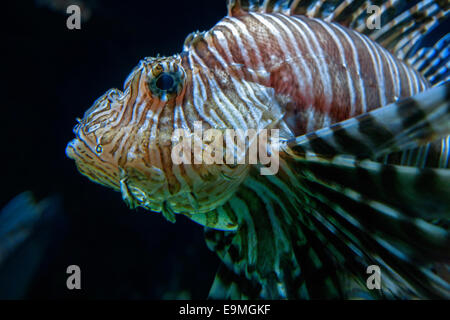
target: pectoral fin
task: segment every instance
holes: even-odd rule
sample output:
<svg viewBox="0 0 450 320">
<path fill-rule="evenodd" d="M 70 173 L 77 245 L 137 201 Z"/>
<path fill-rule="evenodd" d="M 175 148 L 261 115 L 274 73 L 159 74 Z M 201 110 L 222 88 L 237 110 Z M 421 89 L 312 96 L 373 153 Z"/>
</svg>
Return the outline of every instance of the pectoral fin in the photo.
<svg viewBox="0 0 450 320">
<path fill-rule="evenodd" d="M 280 170 L 276 176 L 260 176 L 256 167 L 236 195 L 228 204 L 234 211 L 240 228 L 232 234 L 209 230 L 206 237 L 210 247 L 218 253 L 224 264 L 211 291 L 211 297 L 288 298 L 352 298 L 357 287 L 357 296 L 395 298 L 450 298 L 450 284 L 435 270 L 435 266 L 450 263 L 450 236 L 448 229 L 450 214 L 450 169 L 393 165 L 375 161 L 379 157 L 421 146 L 449 135 L 449 86 L 445 85 L 364 115 L 295 139 L 287 143 L 280 159 Z M 381 271 L 383 284 L 380 290 L 369 290 L 366 286 L 367 266 L 377 265 Z"/>
</svg>

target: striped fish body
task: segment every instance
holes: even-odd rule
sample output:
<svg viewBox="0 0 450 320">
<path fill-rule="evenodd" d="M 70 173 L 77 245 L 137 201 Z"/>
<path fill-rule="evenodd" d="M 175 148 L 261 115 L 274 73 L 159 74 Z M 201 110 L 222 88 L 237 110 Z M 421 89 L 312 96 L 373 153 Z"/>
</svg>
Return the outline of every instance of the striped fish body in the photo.
<svg viewBox="0 0 450 320">
<path fill-rule="evenodd" d="M 275 97 L 281 106 L 285 121 L 296 136 L 321 128 L 413 95 L 426 89 L 430 84 L 415 70 L 370 39 L 352 30 L 339 25 L 301 16 L 288 16 L 281 13 L 269 14 L 252 13 L 236 17 L 227 17 L 221 21 L 212 29 L 204 34 L 195 36 L 191 45 L 188 39 L 186 54 L 192 58 L 193 63 L 199 63 L 199 70 L 207 70 L 200 74 L 198 79 L 209 91 L 220 90 L 226 93 L 227 88 L 208 86 L 208 77 L 215 77 L 219 85 L 224 72 L 235 78 L 235 86 L 240 86 L 240 90 L 246 90 L 245 86 L 239 83 L 242 79 L 275 89 Z M 253 104 L 244 103 L 249 111 L 254 108 Z"/>
<path fill-rule="evenodd" d="M 124 91 L 110 90 L 95 102 L 75 129 L 77 137 L 67 148 L 67 154 L 75 160 L 80 171 L 92 180 L 121 191 L 124 199 L 131 207 L 140 206 L 163 213 L 173 221 L 174 213 L 182 213 L 192 217 L 192 212 L 205 214 L 225 203 L 234 193 L 247 176 L 248 166 L 242 165 L 235 168 L 225 165 L 186 165 L 174 166 L 171 159 L 173 132 L 179 128 L 194 133 L 196 121 L 201 121 L 204 130 L 211 128 L 243 130 L 251 129 L 280 128 L 281 138 L 288 139 L 324 127 L 414 94 L 426 88 L 428 83 L 419 74 L 368 38 L 339 25 L 295 15 L 291 16 L 280 13 L 251 13 L 240 16 L 227 16 L 207 33 L 194 33 L 187 37 L 182 54 L 169 57 L 143 59 L 125 81 Z M 174 92 L 167 93 L 158 89 L 155 81 L 163 74 L 170 74 L 175 80 Z M 202 225 L 208 218 L 196 215 Z M 228 219 L 219 225 L 229 224 Z"/>
</svg>

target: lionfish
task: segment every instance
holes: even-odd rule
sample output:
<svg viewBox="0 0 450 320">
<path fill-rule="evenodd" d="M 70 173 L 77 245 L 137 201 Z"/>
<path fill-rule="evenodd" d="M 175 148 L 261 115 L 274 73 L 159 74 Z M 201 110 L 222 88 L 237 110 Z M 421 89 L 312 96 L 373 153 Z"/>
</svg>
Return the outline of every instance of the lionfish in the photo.
<svg viewBox="0 0 450 320">
<path fill-rule="evenodd" d="M 131 208 L 140 207 L 159 213 L 172 222 L 181 214 L 204 226 L 208 247 L 217 253 L 222 262 L 209 294 L 210 298 L 313 299 L 358 298 L 449 298 L 448 265 L 450 258 L 449 214 L 450 210 L 450 133 L 449 34 L 427 45 L 425 40 L 446 19 L 450 5 L 448 1 L 277 0 L 228 0 L 228 15 L 208 31 L 191 33 L 186 39 L 182 52 L 170 57 L 147 57 L 140 61 L 125 82 L 123 91 L 111 89 L 98 99 L 74 128 L 76 138 L 67 145 L 66 154 L 75 161 L 79 171 L 93 181 L 121 192 L 123 199 Z M 175 144 L 171 136 L 175 130 L 182 129 L 193 135 L 195 122 L 200 122 L 204 129 L 279 130 L 279 171 L 273 175 L 261 175 L 260 171 L 266 164 L 187 163 L 175 164 L 171 156 Z M 368 266 L 378 266 L 382 287 L 368 288 Z"/>
</svg>

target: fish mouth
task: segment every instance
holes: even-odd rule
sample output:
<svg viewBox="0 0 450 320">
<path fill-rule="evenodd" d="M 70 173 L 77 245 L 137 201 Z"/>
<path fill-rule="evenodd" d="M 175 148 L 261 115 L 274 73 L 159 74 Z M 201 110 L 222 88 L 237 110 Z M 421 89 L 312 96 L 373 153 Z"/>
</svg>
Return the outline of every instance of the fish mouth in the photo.
<svg viewBox="0 0 450 320">
<path fill-rule="evenodd" d="M 78 166 L 79 161 L 81 164 L 83 161 L 83 157 L 86 153 L 84 144 L 79 138 L 75 138 L 69 142 L 66 146 L 65 151 L 66 156 L 70 159 L 74 160 Z"/>
<path fill-rule="evenodd" d="M 76 160 L 76 145 L 80 142 L 78 136 L 79 138 L 78 132 L 80 128 L 81 122 L 82 121 L 77 118 L 77 122 L 79 122 L 74 126 L 73 130 L 73 134 L 74 132 L 76 138 L 72 139 L 66 146 L 65 151 L 66 156 L 71 159 L 74 160 Z"/>
<path fill-rule="evenodd" d="M 66 156 L 71 159 L 74 160 L 76 160 L 75 155 L 75 146 L 77 142 L 76 139 L 72 139 L 67 145 L 65 151 Z"/>
<path fill-rule="evenodd" d="M 81 139 L 80 138 L 80 133 L 81 127 L 80 120 L 79 122 L 73 129 L 73 133 L 75 134 L 75 138 L 70 141 L 67 145 L 65 151 L 67 157 L 73 160 L 77 160 L 80 156 L 77 156 L 77 149 L 81 149 L 76 146 L 80 147 L 80 143 L 81 145 L 83 143 Z"/>
<path fill-rule="evenodd" d="M 65 152 L 66 156 L 71 159 L 77 162 L 80 161 L 81 157 L 79 153 L 80 152 L 87 147 L 84 147 L 85 144 L 78 138 L 74 138 L 66 145 Z"/>
<path fill-rule="evenodd" d="M 83 141 L 78 138 L 75 138 L 68 143 L 65 150 L 67 157 L 75 161 L 76 166 L 79 172 L 94 182 L 113 189 L 118 190 L 120 189 L 118 178 L 116 174 L 114 174 L 114 168 L 110 165 L 104 162 L 98 163 L 97 157 Z"/>
<path fill-rule="evenodd" d="M 82 120 L 77 119 L 78 122 L 73 129 L 73 133 L 75 134 L 75 138 L 68 143 L 66 147 L 66 155 L 72 159 L 77 160 L 77 155 L 78 151 L 83 151 L 83 153 L 87 153 L 95 155 L 95 151 L 93 149 L 91 139 L 86 135 L 85 131 L 85 127 Z"/>
</svg>

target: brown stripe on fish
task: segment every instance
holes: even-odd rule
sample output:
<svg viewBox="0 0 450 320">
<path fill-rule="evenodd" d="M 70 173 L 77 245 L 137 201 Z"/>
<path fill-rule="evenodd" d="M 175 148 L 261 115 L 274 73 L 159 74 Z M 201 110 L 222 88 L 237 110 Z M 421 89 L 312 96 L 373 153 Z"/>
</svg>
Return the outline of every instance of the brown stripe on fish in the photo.
<svg viewBox="0 0 450 320">
<path fill-rule="evenodd" d="M 223 87 L 227 88 L 227 94 L 238 93 L 232 100 L 237 101 L 240 99 L 244 102 L 246 110 L 250 112 L 254 124 L 259 123 L 259 113 L 266 111 L 267 107 L 264 102 L 257 97 L 252 87 L 245 83 L 242 79 L 248 79 L 264 85 L 269 85 L 268 81 L 265 80 L 264 67 L 259 63 L 256 71 L 240 65 L 236 65 L 231 62 L 227 62 L 227 57 L 231 57 L 226 40 L 221 32 L 216 30 L 211 33 L 207 33 L 207 40 L 209 44 L 207 48 L 210 53 L 215 57 L 220 65 L 219 69 L 224 70 L 231 76 L 224 75 L 222 74 L 222 79 L 223 80 L 218 83 L 224 82 Z M 255 43 L 251 43 L 255 51 L 254 55 L 259 57 L 259 53 L 256 50 Z M 238 23 L 237 26 L 241 27 L 242 23 Z M 248 41 L 252 41 L 250 35 Z M 237 22 L 235 18 L 233 22 Z M 226 80 L 223 79 L 224 76 L 226 77 Z"/>
<path fill-rule="evenodd" d="M 333 107 L 332 103 L 335 98 L 335 92 L 333 89 L 333 78 L 332 78 L 326 61 L 325 52 L 320 43 L 316 35 L 316 31 L 311 26 L 311 21 L 307 21 L 299 17 L 294 17 L 291 19 L 279 14 L 273 17 L 278 18 L 284 22 L 287 28 L 292 27 L 291 32 L 293 39 L 295 34 L 300 35 L 304 39 L 303 46 L 308 50 L 303 52 L 304 56 L 308 57 L 312 57 L 309 66 L 312 67 L 312 74 L 318 75 L 318 77 L 313 77 L 314 82 L 313 87 L 315 99 L 314 106 L 320 112 L 329 116 Z M 295 51 L 291 53 L 293 58 L 296 56 Z M 302 49 L 300 47 L 296 47 L 297 51 Z M 326 120 L 323 125 L 329 125 Z M 293 60 L 294 65 L 297 61 Z"/>
<path fill-rule="evenodd" d="M 331 119 L 340 119 L 355 115 L 357 101 L 361 99 L 358 95 L 360 95 L 355 86 L 358 78 L 360 78 L 357 72 L 357 68 L 353 68 L 354 61 L 358 59 L 353 55 L 358 54 L 350 50 L 350 48 L 344 44 L 345 38 L 341 32 L 337 31 L 337 28 L 331 26 L 321 20 L 318 19 L 313 22 L 320 24 L 323 29 L 322 35 L 324 37 L 321 41 L 325 51 L 338 62 L 334 66 L 337 70 L 332 69 L 331 73 L 342 77 L 333 82 L 334 99 L 336 105 L 336 100 L 348 108 L 342 108 L 339 106 L 335 106 L 332 110 Z M 340 72 L 343 68 L 346 72 Z"/>
<path fill-rule="evenodd" d="M 361 77 L 361 67 L 359 62 L 359 58 L 358 49 L 355 43 L 354 38 L 348 30 L 337 24 L 334 24 L 335 30 L 339 36 L 339 40 L 342 44 L 342 46 L 347 52 L 347 58 L 349 62 L 353 62 L 347 67 L 351 72 L 351 77 L 353 77 L 355 85 L 353 90 L 355 95 L 359 97 L 355 101 L 355 106 L 353 106 L 350 116 L 354 116 L 355 114 L 359 114 L 367 111 L 367 104 L 365 90 L 365 85 L 363 77 Z"/>
<path fill-rule="evenodd" d="M 379 159 L 378 160 L 386 164 L 391 164 L 408 166 L 412 166 L 420 168 L 449 168 L 450 142 L 450 136 L 445 138 L 425 145 L 420 147 L 403 151 L 389 154 Z"/>
<path fill-rule="evenodd" d="M 253 14 L 246 18 L 254 20 L 259 24 L 257 33 L 260 37 L 261 45 L 269 46 L 265 50 L 269 56 L 269 60 L 264 59 L 265 69 L 271 73 L 271 85 L 279 94 L 286 95 L 291 98 L 293 102 L 302 101 L 303 108 L 303 112 L 318 113 L 312 108 L 315 103 L 322 103 L 323 96 L 317 96 L 312 85 L 311 85 L 314 80 L 312 68 L 318 64 L 313 60 L 314 55 L 303 54 L 304 50 L 286 24 L 274 17 L 268 18 L 257 14 Z M 306 129 L 311 126 L 312 117 L 305 116 L 302 122 L 296 124 Z M 269 41 L 264 41 L 264 34 L 269 34 Z M 319 118 L 325 116 L 317 114 Z M 305 37 L 302 41 L 308 41 Z M 285 27 L 280 29 L 279 25 Z"/>
<path fill-rule="evenodd" d="M 423 78 L 383 49 L 362 36 L 336 25 L 303 17 L 290 17 L 279 14 L 265 15 L 252 13 L 238 18 L 226 18 L 214 28 L 211 34 L 220 34 L 224 38 L 216 43 L 228 42 L 229 51 L 225 52 L 222 46 L 217 46 L 218 52 L 222 52 L 224 62 L 233 58 L 232 62 L 243 64 L 248 68 L 260 68 L 262 63 L 266 71 L 271 72 L 272 85 L 278 93 L 290 95 L 303 110 L 309 110 L 297 124 L 307 132 L 330 123 L 329 116 L 333 123 L 348 118 L 352 115 L 370 110 L 418 92 L 427 86 Z M 357 67 L 344 72 L 330 72 L 331 68 L 335 68 L 352 62 Z M 335 78 L 334 74 L 345 75 L 342 79 Z M 318 122 L 311 126 L 308 121 Z M 375 78 L 366 76 L 376 74 Z M 241 31 L 242 35 L 238 36 L 237 31 Z M 327 63 L 320 63 L 320 58 Z M 309 112 L 315 119 L 307 115 Z"/>
<path fill-rule="evenodd" d="M 114 130 L 119 127 L 128 125 L 131 120 L 132 116 L 134 112 L 134 106 L 136 102 L 137 97 L 139 93 L 138 88 L 139 90 L 139 84 L 141 77 L 141 73 L 137 73 L 134 77 L 130 79 L 129 84 L 125 91 L 129 95 L 124 102 L 122 107 L 120 110 L 120 116 L 115 122 L 111 123 L 111 130 Z"/>
<path fill-rule="evenodd" d="M 209 74 L 204 74 L 204 83 L 206 84 L 207 102 L 208 106 L 203 115 L 209 120 L 210 124 L 219 123 L 219 127 L 223 128 L 231 126 L 240 128 L 242 125 L 245 129 L 245 122 L 244 118 L 239 112 L 236 105 L 234 105 L 232 101 L 240 101 L 239 97 L 235 97 L 239 100 L 234 100 L 228 93 L 229 89 L 228 76 L 214 57 L 212 53 L 205 47 L 208 54 L 208 59 L 214 59 L 216 64 L 215 68 L 211 69 L 214 70 Z M 193 57 L 195 62 L 199 63 L 202 67 L 206 67 L 206 62 L 195 52 L 193 52 Z M 248 111 L 250 106 L 245 106 Z"/>
</svg>

